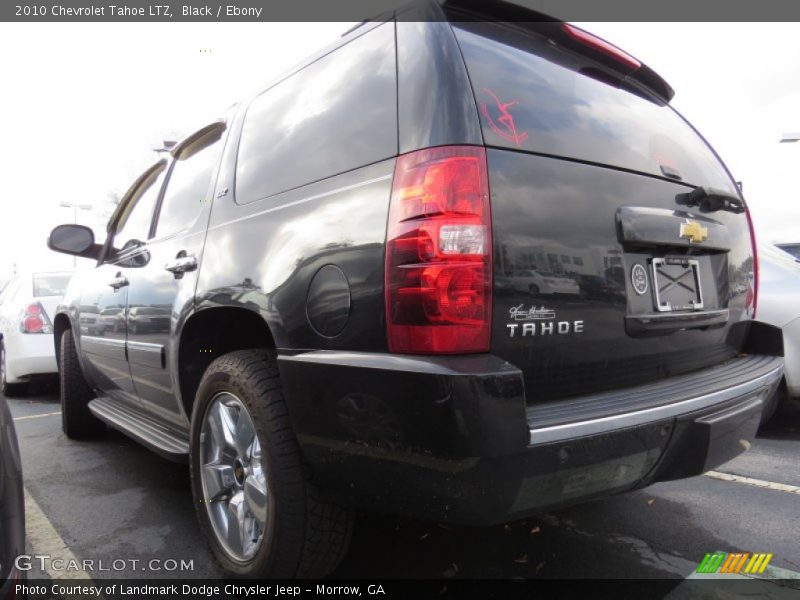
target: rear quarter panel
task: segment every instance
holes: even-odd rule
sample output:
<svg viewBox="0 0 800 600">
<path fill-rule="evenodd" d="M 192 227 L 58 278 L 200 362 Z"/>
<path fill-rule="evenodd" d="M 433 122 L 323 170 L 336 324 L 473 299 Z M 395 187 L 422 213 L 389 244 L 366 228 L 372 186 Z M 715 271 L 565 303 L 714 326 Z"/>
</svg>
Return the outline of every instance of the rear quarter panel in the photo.
<svg viewBox="0 0 800 600">
<path fill-rule="evenodd" d="M 391 159 L 240 207 L 229 199 L 215 201 L 198 281 L 197 311 L 216 306 L 234 306 L 256 311 L 266 320 L 278 349 L 343 349 L 373 351 L 386 349 L 383 289 L 385 228 L 395 159 Z M 313 276 L 325 265 L 336 265 L 343 272 L 349 285 L 350 309 L 344 329 L 336 337 L 325 337 L 316 332 L 309 322 L 306 310 L 307 292 Z"/>
</svg>

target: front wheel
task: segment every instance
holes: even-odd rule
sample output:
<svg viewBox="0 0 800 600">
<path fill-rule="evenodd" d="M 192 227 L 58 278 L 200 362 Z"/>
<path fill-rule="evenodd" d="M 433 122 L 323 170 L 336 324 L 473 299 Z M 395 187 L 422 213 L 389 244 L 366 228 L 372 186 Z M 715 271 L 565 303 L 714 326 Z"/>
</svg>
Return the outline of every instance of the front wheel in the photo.
<svg viewBox="0 0 800 600">
<path fill-rule="evenodd" d="M 94 398 L 93 390 L 86 381 L 80 366 L 74 338 L 71 329 L 66 329 L 60 337 L 59 370 L 60 395 L 63 431 L 68 438 L 75 439 L 85 439 L 95 437 L 105 429 L 105 424 L 92 414 L 88 406 L 89 402 Z"/>
<path fill-rule="evenodd" d="M 334 569 L 345 555 L 352 533 L 353 515 L 351 510 L 320 501 L 317 488 L 312 484 L 291 424 L 282 392 L 274 354 L 263 350 L 245 350 L 223 355 L 209 366 L 199 386 L 192 415 L 190 462 L 193 492 L 199 521 L 215 560 L 228 575 L 237 577 L 312 578 L 325 576 Z"/>
</svg>

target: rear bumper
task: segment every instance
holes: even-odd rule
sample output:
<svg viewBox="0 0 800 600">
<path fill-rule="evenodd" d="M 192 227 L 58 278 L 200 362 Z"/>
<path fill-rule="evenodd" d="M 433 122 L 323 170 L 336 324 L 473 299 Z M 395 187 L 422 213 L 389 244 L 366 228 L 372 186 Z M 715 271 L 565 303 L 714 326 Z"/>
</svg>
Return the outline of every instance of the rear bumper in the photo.
<svg viewBox="0 0 800 600">
<path fill-rule="evenodd" d="M 25 381 L 33 375 L 58 373 L 52 334 L 29 334 L 15 333 L 10 335 L 6 334 L 4 338 L 6 353 L 7 379 L 10 384 Z"/>
<path fill-rule="evenodd" d="M 482 525 L 504 522 L 546 510 L 647 485 L 655 481 L 693 476 L 715 467 L 745 450 L 755 436 L 764 403 L 782 376 L 782 357 L 750 355 L 710 369 L 607 395 L 580 398 L 527 409 L 521 371 L 492 355 L 438 358 L 319 351 L 278 358 L 290 411 L 299 440 L 319 484 L 337 500 L 362 508 L 436 520 Z"/>
</svg>

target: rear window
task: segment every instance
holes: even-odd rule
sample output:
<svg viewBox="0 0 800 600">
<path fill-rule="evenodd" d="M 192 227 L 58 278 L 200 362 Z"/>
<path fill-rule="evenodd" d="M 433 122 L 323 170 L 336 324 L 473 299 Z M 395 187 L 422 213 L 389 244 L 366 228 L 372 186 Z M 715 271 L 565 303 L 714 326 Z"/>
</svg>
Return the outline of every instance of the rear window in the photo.
<svg viewBox="0 0 800 600">
<path fill-rule="evenodd" d="M 708 146 L 673 108 L 646 98 L 646 93 L 620 89 L 602 69 L 588 59 L 556 48 L 545 37 L 497 23 L 455 23 L 454 28 L 467 65 L 478 105 L 486 145 L 518 149 L 599 163 L 665 177 L 665 170 L 678 173 L 684 182 L 736 192 L 727 173 Z"/>
<path fill-rule="evenodd" d="M 62 296 L 65 294 L 67 286 L 71 276 L 67 274 L 63 275 L 33 275 L 33 297 Z"/>
</svg>

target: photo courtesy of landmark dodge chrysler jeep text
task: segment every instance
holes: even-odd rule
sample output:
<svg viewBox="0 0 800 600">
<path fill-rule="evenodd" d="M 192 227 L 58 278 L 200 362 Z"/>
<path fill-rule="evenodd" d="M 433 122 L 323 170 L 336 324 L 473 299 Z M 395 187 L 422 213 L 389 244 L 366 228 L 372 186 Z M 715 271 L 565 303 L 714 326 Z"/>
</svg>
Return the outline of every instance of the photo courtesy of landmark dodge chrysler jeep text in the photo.
<svg viewBox="0 0 800 600">
<path fill-rule="evenodd" d="M 50 234 L 49 248 L 97 260 L 96 269 L 75 275 L 52 323 L 60 371 L 64 432 L 85 439 L 109 424 L 170 459 L 189 461 L 198 518 L 214 557 L 230 576 L 310 577 L 330 573 L 347 550 L 355 509 L 375 510 L 446 522 L 488 525 L 670 479 L 701 474 L 742 452 L 754 437 L 765 402 L 782 376 L 781 332 L 756 321 L 757 263 L 748 211 L 730 174 L 700 135 L 669 106 L 673 90 L 641 62 L 585 31 L 499 2 L 482 3 L 479 14 L 455 3 L 423 2 L 401 13 L 362 25 L 260 93 L 180 142 L 133 183 L 108 223 L 108 239 L 96 243 L 90 229 L 61 225 Z M 79 328 L 84 310 L 119 316 L 91 334 Z"/>
</svg>

